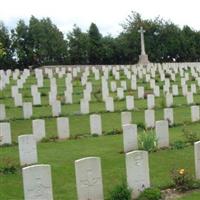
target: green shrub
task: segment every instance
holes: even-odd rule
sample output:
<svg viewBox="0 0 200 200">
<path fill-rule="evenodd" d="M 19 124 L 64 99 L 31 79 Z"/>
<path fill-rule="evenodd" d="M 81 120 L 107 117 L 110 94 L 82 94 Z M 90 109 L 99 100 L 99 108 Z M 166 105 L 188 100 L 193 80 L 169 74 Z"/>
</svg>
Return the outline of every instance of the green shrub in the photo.
<svg viewBox="0 0 200 200">
<path fill-rule="evenodd" d="M 9 157 L 6 157 L 2 159 L 0 165 L 0 174 L 5 174 L 3 175 L 10 174 L 15 174 L 17 171 L 19 167 L 19 166 L 16 160 L 13 160 L 13 159 Z"/>
<path fill-rule="evenodd" d="M 156 188 L 152 188 L 154 187 L 150 188 L 147 188 L 142 192 L 138 198 L 138 200 L 160 200 L 161 198 L 161 193 L 160 189 Z"/>
<path fill-rule="evenodd" d="M 113 129 L 112 131 L 106 132 L 106 135 L 113 135 L 122 134 L 122 130 L 120 129 Z"/>
<path fill-rule="evenodd" d="M 172 180 L 176 189 L 179 191 L 183 192 L 186 191 L 193 189 L 196 189 L 200 187 L 200 182 L 195 180 L 189 173 L 188 171 L 183 168 L 181 169 L 172 170 L 171 174 Z"/>
<path fill-rule="evenodd" d="M 147 133 L 145 132 L 139 135 L 139 148 L 146 151 L 151 152 L 156 151 L 157 149 L 157 139 L 155 133 L 151 132 Z"/>
<path fill-rule="evenodd" d="M 172 145 L 172 149 L 183 149 L 185 146 L 186 148 L 186 146 L 185 142 L 179 140 L 175 141 Z"/>
<path fill-rule="evenodd" d="M 191 130 L 189 130 L 183 129 L 183 133 L 185 134 L 183 134 L 185 138 L 187 141 L 188 142 L 193 145 L 195 141 L 196 142 L 200 140 L 200 138 L 198 134 L 196 134 L 198 133 Z"/>
<path fill-rule="evenodd" d="M 110 193 L 108 200 L 131 200 L 131 190 L 128 189 L 125 183 L 122 183 L 122 184 L 115 187 Z"/>
</svg>

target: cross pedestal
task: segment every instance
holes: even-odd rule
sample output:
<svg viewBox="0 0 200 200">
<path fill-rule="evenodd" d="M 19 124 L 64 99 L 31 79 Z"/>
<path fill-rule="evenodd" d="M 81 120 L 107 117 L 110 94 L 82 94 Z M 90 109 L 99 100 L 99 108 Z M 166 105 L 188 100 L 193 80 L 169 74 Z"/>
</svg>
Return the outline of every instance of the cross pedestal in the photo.
<svg viewBox="0 0 200 200">
<path fill-rule="evenodd" d="M 145 47 L 144 38 L 144 34 L 145 30 L 143 30 L 143 27 L 140 27 L 140 30 L 138 31 L 141 35 L 141 55 L 139 55 L 139 64 L 146 65 L 149 63 L 148 56 L 145 52 Z"/>
</svg>

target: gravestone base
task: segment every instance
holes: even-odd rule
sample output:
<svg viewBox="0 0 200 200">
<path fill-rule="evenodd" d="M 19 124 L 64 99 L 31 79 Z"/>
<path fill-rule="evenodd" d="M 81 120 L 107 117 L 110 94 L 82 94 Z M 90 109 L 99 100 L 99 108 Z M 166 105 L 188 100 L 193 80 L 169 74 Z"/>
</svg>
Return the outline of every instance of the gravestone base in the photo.
<svg viewBox="0 0 200 200">
<path fill-rule="evenodd" d="M 139 64 L 145 65 L 149 63 L 148 56 L 147 54 L 142 54 L 140 55 L 139 56 Z"/>
</svg>

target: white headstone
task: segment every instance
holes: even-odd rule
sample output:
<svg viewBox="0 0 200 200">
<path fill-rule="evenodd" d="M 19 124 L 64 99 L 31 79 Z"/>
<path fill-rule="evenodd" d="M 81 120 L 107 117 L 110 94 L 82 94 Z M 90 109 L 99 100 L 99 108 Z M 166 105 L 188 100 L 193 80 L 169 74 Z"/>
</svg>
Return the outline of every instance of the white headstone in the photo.
<svg viewBox="0 0 200 200">
<path fill-rule="evenodd" d="M 89 112 L 89 104 L 88 100 L 84 99 L 81 99 L 80 104 L 80 112 L 83 114 L 88 114 Z"/>
<path fill-rule="evenodd" d="M 0 104 L 0 120 L 5 120 L 6 118 L 6 114 L 5 105 L 4 104 Z"/>
<path fill-rule="evenodd" d="M 19 136 L 18 137 L 19 152 L 20 162 L 21 166 L 26 165 L 28 165 L 33 164 L 38 162 L 37 152 L 37 148 L 36 141 L 33 135 L 21 135 Z"/>
<path fill-rule="evenodd" d="M 52 116 L 55 117 L 60 116 L 61 112 L 61 102 L 57 100 L 53 102 L 52 103 Z"/>
<path fill-rule="evenodd" d="M 45 121 L 42 119 L 35 119 L 37 120 L 32 120 L 32 129 L 34 137 L 36 140 L 36 141 L 40 141 L 42 139 L 46 136 L 45 125 Z"/>
<path fill-rule="evenodd" d="M 126 124 L 124 125 L 123 126 L 123 136 L 124 152 L 126 153 L 130 151 L 136 150 L 138 149 L 137 134 L 137 125 L 135 124 Z"/>
<path fill-rule="evenodd" d="M 172 92 L 173 96 L 178 96 L 179 94 L 178 85 L 172 85 Z"/>
<path fill-rule="evenodd" d="M 14 102 L 16 107 L 21 106 L 22 106 L 23 102 L 22 101 L 22 94 L 18 93 L 16 94 L 15 94 L 14 98 Z"/>
<path fill-rule="evenodd" d="M 108 97 L 105 99 L 105 103 L 106 111 L 113 112 L 114 112 L 114 102 L 112 97 Z"/>
<path fill-rule="evenodd" d="M 72 93 L 67 90 L 65 92 L 65 103 L 70 104 L 74 103 L 73 102 Z"/>
<path fill-rule="evenodd" d="M 171 93 L 167 93 L 166 96 L 166 107 L 171 107 L 173 104 L 173 95 Z"/>
<path fill-rule="evenodd" d="M 86 158 L 85 158 L 78 160 L 75 161 L 75 162 L 76 184 L 78 197 L 78 200 L 102 200 L 104 199 L 103 192 L 102 175 L 101 170 L 101 163 L 100 158 L 96 157 L 88 157 Z"/>
<path fill-rule="evenodd" d="M 189 105 L 194 103 L 193 98 L 193 93 L 191 92 L 187 92 L 186 97 L 188 106 Z"/>
<path fill-rule="evenodd" d="M 23 105 L 23 115 L 24 119 L 30 119 L 32 116 L 32 103 L 30 102 L 24 102 Z"/>
<path fill-rule="evenodd" d="M 169 147 L 169 136 L 168 121 L 166 120 L 162 120 L 160 121 L 156 121 L 156 126 L 155 130 L 156 132 L 156 136 L 158 140 L 158 147 L 160 148 L 165 147 Z"/>
<path fill-rule="evenodd" d="M 51 173 L 51 169 L 50 165 L 44 165 L 40 164 L 42 165 L 35 165 L 23 168 L 22 172 L 23 176 L 24 197 L 25 200 L 53 200 L 52 184 Z"/>
<path fill-rule="evenodd" d="M 91 116 L 90 114 L 90 132 L 91 134 L 95 134 L 102 135 L 102 128 L 101 115 L 96 114 L 92 114 Z"/>
<path fill-rule="evenodd" d="M 126 96 L 126 106 L 127 110 L 133 110 L 134 108 L 134 96 Z"/>
<path fill-rule="evenodd" d="M 10 144 L 12 143 L 11 138 L 11 130 L 10 123 L 6 122 L 1 122 L 0 125 L 0 145 L 6 144 Z"/>
<path fill-rule="evenodd" d="M 142 86 L 138 86 L 138 98 L 141 99 L 142 98 L 143 100 L 144 96 L 144 87 Z"/>
<path fill-rule="evenodd" d="M 195 164 L 195 173 L 196 179 L 200 179 L 200 141 L 196 142 L 194 144 L 194 150 Z"/>
<path fill-rule="evenodd" d="M 153 110 L 145 110 L 145 122 L 146 128 L 154 128 L 155 126 L 155 111 Z"/>
<path fill-rule="evenodd" d="M 61 117 L 57 118 L 57 124 L 58 138 L 61 139 L 66 139 L 70 137 L 69 121 L 70 120 L 66 117 Z"/>
<path fill-rule="evenodd" d="M 173 125 L 174 123 L 173 108 L 165 108 L 164 111 L 164 120 L 167 120 L 169 124 L 169 125 Z"/>
<path fill-rule="evenodd" d="M 41 105 L 41 95 L 38 91 L 38 93 L 35 93 L 33 96 L 33 105 Z"/>
<path fill-rule="evenodd" d="M 200 119 L 200 110 L 199 106 L 191 106 L 191 118 L 192 122 L 199 121 Z"/>
<path fill-rule="evenodd" d="M 131 124 L 132 122 L 132 113 L 130 112 L 121 112 L 121 123 L 122 125 L 127 124 Z"/>
<path fill-rule="evenodd" d="M 137 198 L 142 191 L 146 188 L 150 187 L 149 165 L 148 156 L 148 152 L 144 151 L 131 151 L 133 152 L 126 153 L 126 170 L 127 182 L 128 186 L 132 191 L 132 198 Z"/>
<path fill-rule="evenodd" d="M 154 95 L 150 94 L 148 95 L 147 96 L 147 105 L 148 109 L 153 109 L 155 106 L 155 99 Z"/>
<path fill-rule="evenodd" d="M 119 99 L 123 99 L 124 97 L 124 89 L 122 88 L 117 88 L 117 96 Z"/>
<path fill-rule="evenodd" d="M 117 90 L 117 86 L 116 81 L 111 81 L 111 91 L 114 92 Z"/>
</svg>

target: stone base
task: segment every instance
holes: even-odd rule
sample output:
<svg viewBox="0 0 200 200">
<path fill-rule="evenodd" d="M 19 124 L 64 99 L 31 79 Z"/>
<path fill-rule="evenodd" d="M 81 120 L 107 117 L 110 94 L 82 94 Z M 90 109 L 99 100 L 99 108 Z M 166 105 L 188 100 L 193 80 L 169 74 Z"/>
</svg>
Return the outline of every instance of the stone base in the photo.
<svg viewBox="0 0 200 200">
<path fill-rule="evenodd" d="M 148 55 L 146 54 L 141 54 L 143 55 L 139 55 L 139 64 L 146 65 L 149 63 L 150 63 L 148 59 Z"/>
</svg>

